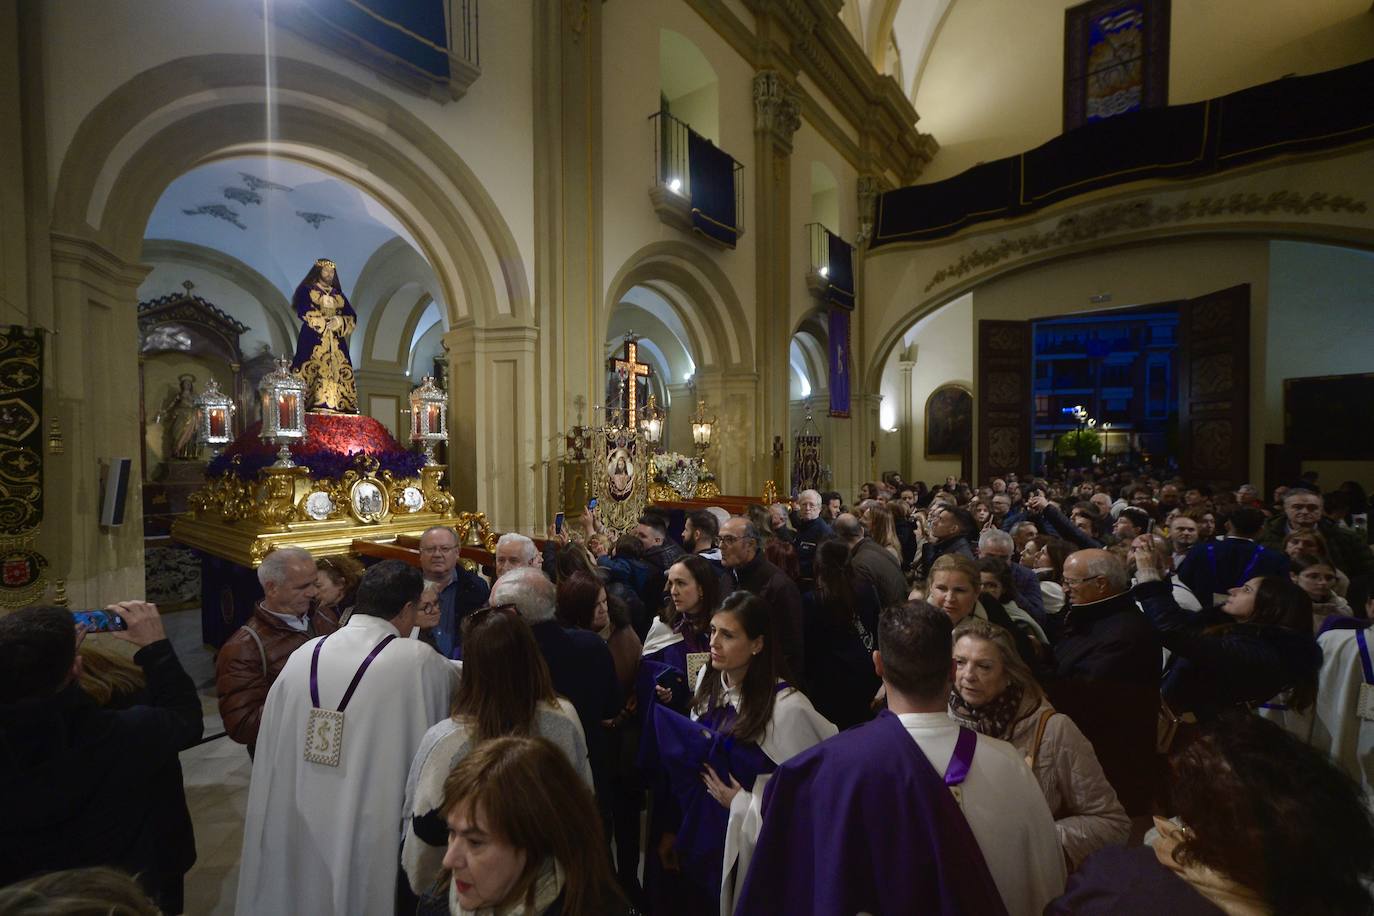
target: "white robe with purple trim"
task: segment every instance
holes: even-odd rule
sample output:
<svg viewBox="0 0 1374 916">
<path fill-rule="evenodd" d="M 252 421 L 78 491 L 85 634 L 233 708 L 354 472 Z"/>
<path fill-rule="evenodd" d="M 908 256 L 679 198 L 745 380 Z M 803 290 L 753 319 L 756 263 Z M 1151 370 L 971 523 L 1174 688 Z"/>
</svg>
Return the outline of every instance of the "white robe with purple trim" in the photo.
<svg viewBox="0 0 1374 916">
<path fill-rule="evenodd" d="M 338 768 L 303 760 L 305 726 L 311 709 L 310 669 L 317 638 L 294 651 L 268 694 L 259 735 L 249 794 L 235 913 L 239 916 L 385 916 L 393 913 L 406 781 L 411 762 L 428 728 L 448 716 L 458 670 L 423 641 L 397 638 L 387 645 L 370 665 L 345 711 L 342 754 Z M 398 633 L 391 623 L 376 617 L 355 613 L 346 625 L 327 638 L 319 659 L 319 692 L 322 709 L 336 709 L 362 660 L 386 636 Z"/>
</svg>

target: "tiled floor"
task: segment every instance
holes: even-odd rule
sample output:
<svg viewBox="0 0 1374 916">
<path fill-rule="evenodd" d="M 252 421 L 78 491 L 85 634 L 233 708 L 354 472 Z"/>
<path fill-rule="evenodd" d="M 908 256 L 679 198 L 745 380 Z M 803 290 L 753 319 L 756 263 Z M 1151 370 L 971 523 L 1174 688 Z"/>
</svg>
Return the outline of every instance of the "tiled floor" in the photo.
<svg viewBox="0 0 1374 916">
<path fill-rule="evenodd" d="M 181 758 L 186 794 L 196 836 L 197 862 L 186 878 L 186 913 L 190 916 L 215 916 L 233 913 L 251 766 L 245 747 L 221 737 L 183 752 Z M 208 737 L 224 731 L 216 707 L 213 654 L 200 642 L 200 610 L 190 610 L 164 615 L 164 625 L 182 663 L 199 688 L 205 711 L 204 735 Z"/>
</svg>

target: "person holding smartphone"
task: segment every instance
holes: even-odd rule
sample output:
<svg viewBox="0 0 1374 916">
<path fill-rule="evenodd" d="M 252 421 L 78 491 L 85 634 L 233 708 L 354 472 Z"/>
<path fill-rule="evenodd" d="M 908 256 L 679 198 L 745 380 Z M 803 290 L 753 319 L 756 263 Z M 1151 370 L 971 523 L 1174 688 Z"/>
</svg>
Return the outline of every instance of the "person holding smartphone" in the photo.
<svg viewBox="0 0 1374 916">
<path fill-rule="evenodd" d="M 177 753 L 199 741 L 203 726 L 201 704 L 194 685 L 174 653 L 155 604 L 128 600 L 105 608 L 127 627 L 108 636 L 138 647 L 133 657 L 146 678 L 148 703 L 118 710 L 100 708 L 78 685 L 82 669 L 78 648 L 85 635 L 68 609 L 50 606 L 28 607 L 0 619 L 0 780 L 6 788 L 5 816 L 0 821 L 0 886 L 54 870 L 105 865 L 137 875 L 141 886 L 165 913 L 183 912 L 184 876 L 196 859 L 194 837 Z"/>
</svg>

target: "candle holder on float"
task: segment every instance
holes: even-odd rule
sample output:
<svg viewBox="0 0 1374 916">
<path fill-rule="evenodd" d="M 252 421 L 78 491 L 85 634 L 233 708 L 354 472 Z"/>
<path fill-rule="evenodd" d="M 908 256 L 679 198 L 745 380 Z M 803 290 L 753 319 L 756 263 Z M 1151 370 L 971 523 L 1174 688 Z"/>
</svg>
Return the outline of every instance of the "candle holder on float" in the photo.
<svg viewBox="0 0 1374 916">
<path fill-rule="evenodd" d="M 262 408 L 262 425 L 260 435 L 263 441 L 280 445 L 273 468 L 292 468 L 297 466 L 291 457 L 289 446 L 291 442 L 303 440 L 306 434 L 305 417 L 306 384 L 290 371 L 290 360 L 283 356 L 276 361 L 276 368 L 264 377 L 259 386 Z"/>
<path fill-rule="evenodd" d="M 644 439 L 650 446 L 651 452 L 657 452 L 662 438 L 665 415 L 664 410 L 657 405 L 656 398 L 652 393 L 648 399 L 647 407 L 639 421 L 640 431 Z"/>
<path fill-rule="evenodd" d="M 217 380 L 210 378 L 205 389 L 195 400 L 199 420 L 201 440 L 210 447 L 212 458 L 218 457 L 225 445 L 232 441 L 232 422 L 236 407 L 233 401 L 221 391 Z"/>
<path fill-rule="evenodd" d="M 435 444 L 448 441 L 447 418 L 447 394 L 435 385 L 435 379 L 431 376 L 425 376 L 421 384 L 410 393 L 411 415 L 411 440 L 417 444 L 423 444 L 426 467 L 438 466 L 434 453 Z"/>
</svg>

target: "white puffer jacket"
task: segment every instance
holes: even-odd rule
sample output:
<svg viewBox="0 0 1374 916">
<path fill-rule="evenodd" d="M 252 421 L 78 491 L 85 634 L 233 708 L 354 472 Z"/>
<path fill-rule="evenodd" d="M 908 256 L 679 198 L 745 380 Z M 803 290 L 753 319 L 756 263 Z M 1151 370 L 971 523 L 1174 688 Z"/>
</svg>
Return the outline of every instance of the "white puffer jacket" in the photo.
<svg viewBox="0 0 1374 916">
<path fill-rule="evenodd" d="M 1013 724 L 1008 740 L 1030 761 L 1034 752 L 1033 771 L 1055 818 L 1057 832 L 1071 870 L 1076 869 L 1087 856 L 1103 847 L 1126 843 L 1130 829 L 1130 821 L 1105 775 L 1090 742 L 1066 715 L 1055 712 L 1046 699 Z M 1033 747 L 1042 717 L 1049 712 L 1037 749 Z"/>
</svg>

